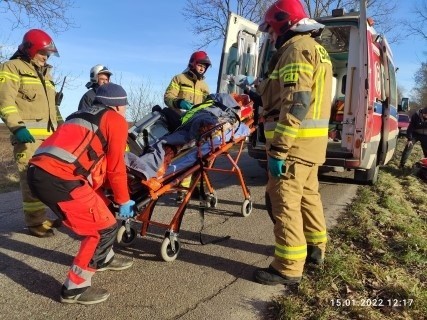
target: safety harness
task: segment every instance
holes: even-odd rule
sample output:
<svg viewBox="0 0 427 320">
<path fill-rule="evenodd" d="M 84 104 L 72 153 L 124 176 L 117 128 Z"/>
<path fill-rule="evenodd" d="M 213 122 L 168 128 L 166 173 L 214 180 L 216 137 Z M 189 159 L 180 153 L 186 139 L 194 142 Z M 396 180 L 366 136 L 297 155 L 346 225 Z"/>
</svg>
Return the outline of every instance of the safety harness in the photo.
<svg viewBox="0 0 427 320">
<path fill-rule="evenodd" d="M 78 111 L 70 115 L 62 126 L 61 131 L 65 130 L 64 134 L 61 133 L 61 139 L 57 141 L 52 135 L 52 144 L 48 144 L 41 147 L 36 151 L 35 156 L 40 155 L 44 155 L 52 157 L 66 163 L 73 165 L 75 168 L 74 175 L 82 175 L 91 183 L 91 173 L 93 169 L 105 155 L 107 151 L 107 141 L 101 131 L 99 126 L 103 117 L 110 109 L 101 105 L 96 105 L 84 111 Z M 69 139 L 64 139 L 65 136 Z"/>
</svg>

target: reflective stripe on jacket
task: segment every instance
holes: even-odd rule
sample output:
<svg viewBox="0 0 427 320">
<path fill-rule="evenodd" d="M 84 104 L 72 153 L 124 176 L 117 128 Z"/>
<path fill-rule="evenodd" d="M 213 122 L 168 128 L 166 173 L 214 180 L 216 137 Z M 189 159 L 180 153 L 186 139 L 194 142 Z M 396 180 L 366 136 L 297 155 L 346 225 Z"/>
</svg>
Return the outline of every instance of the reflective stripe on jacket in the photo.
<svg viewBox="0 0 427 320">
<path fill-rule="evenodd" d="M 18 129 L 25 126 L 29 130 L 31 134 L 37 138 L 43 138 L 50 135 L 56 128 L 58 119 L 62 119 L 58 108 L 55 104 L 55 88 L 50 73 L 51 66 L 38 67 L 32 62 L 27 62 L 20 58 L 7 61 L 0 65 L 0 117 L 12 133 Z"/>
<path fill-rule="evenodd" d="M 180 100 L 185 100 L 189 102 L 194 105 L 202 103 L 209 94 L 209 88 L 206 82 L 202 79 L 199 80 L 190 70 L 181 74 L 174 76 L 171 81 L 165 92 L 164 97 L 164 101 L 167 106 L 174 109 L 180 113 L 179 104 Z"/>
<path fill-rule="evenodd" d="M 265 135 L 267 139 L 266 149 L 269 155 L 279 159 L 285 159 L 289 156 L 310 163 L 322 164 L 325 160 L 326 149 L 328 138 L 328 126 L 331 108 L 332 68 L 328 52 L 308 34 L 301 34 L 293 37 L 283 44 L 271 60 L 269 67 L 269 77 L 258 86 L 258 91 L 262 97 Z"/>
<path fill-rule="evenodd" d="M 186 124 L 189 121 L 200 111 L 204 110 L 212 114 L 218 119 L 218 123 L 224 123 L 224 122 L 228 123 L 233 124 L 237 121 L 241 121 L 239 115 L 231 107 L 224 104 L 220 100 L 216 101 L 210 98 L 208 98 L 204 103 L 194 106 L 181 117 L 181 121 L 182 125 Z M 217 94 L 220 95 L 227 96 L 227 94 Z M 222 98 L 220 96 L 218 99 Z M 233 102 L 236 104 L 238 102 Z"/>
<path fill-rule="evenodd" d="M 83 175 L 92 186 L 98 179 L 91 175 L 99 173 L 94 169 L 105 155 L 107 146 L 107 142 L 100 130 L 99 125 L 104 114 L 111 109 L 103 107 L 93 107 L 84 112 L 77 112 L 68 117 L 66 122 L 61 126 L 61 134 L 54 135 L 43 143 L 36 151 L 34 156 L 44 155 L 53 157 L 59 160 L 72 165 L 75 167 L 75 175 Z"/>
<path fill-rule="evenodd" d="M 109 185 L 114 194 L 115 203 L 122 204 L 129 200 L 124 152 L 126 146 L 128 125 L 124 117 L 112 109 L 107 107 L 94 106 L 86 111 L 78 111 L 69 116 L 63 125 L 54 133 L 43 142 L 30 162 L 53 175 L 64 180 L 86 180 L 91 183 L 94 189 L 98 188 L 108 179 Z"/>
<path fill-rule="evenodd" d="M 181 124 L 183 125 L 191 119 L 194 115 L 196 113 L 213 105 L 213 100 L 210 100 L 206 102 L 198 105 L 194 107 L 188 111 L 182 116 L 181 120 Z"/>
</svg>

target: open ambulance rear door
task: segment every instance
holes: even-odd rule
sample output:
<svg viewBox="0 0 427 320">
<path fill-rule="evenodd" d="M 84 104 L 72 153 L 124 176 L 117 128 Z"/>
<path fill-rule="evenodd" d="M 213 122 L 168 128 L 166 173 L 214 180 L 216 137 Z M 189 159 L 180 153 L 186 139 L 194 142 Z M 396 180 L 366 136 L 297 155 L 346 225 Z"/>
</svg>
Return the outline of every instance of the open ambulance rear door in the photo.
<svg viewBox="0 0 427 320">
<path fill-rule="evenodd" d="M 257 74 L 257 69 L 259 45 L 259 38 L 258 25 L 231 12 L 228 18 L 228 23 L 226 36 L 223 47 L 217 85 L 217 92 L 222 93 L 241 93 L 239 88 L 234 83 L 234 77 L 241 75 L 255 77 Z"/>
</svg>

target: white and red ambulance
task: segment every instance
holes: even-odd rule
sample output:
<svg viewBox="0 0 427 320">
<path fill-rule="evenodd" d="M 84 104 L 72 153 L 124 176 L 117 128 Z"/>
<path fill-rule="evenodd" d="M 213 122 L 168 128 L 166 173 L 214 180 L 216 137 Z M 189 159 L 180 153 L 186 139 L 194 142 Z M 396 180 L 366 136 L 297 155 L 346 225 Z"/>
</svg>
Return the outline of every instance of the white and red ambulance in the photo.
<svg viewBox="0 0 427 320">
<path fill-rule="evenodd" d="M 398 134 L 398 101 L 396 77 L 396 70 L 391 49 L 385 37 L 375 31 L 372 19 L 366 17 L 365 1 L 361 0 L 361 11 L 346 13 L 341 9 L 333 10 L 332 16 L 315 19 L 326 26 L 318 40 L 328 50 L 333 66 L 333 86 L 327 155 L 325 166 L 337 171 L 348 169 L 354 170 L 354 179 L 361 182 L 376 183 L 379 166 L 387 163 L 392 157 L 395 150 Z M 260 78 L 266 75 L 267 66 L 273 50 L 269 41 L 265 41 L 265 34 L 259 33 L 257 25 L 235 14 L 230 14 L 226 39 L 224 44 L 218 80 L 218 92 L 242 92 L 232 80 L 244 74 Z M 266 158 L 264 144 L 265 140 L 262 128 L 262 106 L 255 109 L 259 127 L 250 139 L 248 146 L 249 155 L 261 161 Z"/>
</svg>

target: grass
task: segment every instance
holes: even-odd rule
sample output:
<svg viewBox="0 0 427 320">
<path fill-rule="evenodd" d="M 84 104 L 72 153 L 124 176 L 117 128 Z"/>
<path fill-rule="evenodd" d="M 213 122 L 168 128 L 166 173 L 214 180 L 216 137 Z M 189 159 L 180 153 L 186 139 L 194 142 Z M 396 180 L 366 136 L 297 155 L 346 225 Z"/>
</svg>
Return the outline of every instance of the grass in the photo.
<svg viewBox="0 0 427 320">
<path fill-rule="evenodd" d="M 339 225 L 329 231 L 329 240 L 324 270 L 312 271 L 308 270 L 298 290 L 274 298 L 268 310 L 267 318 L 272 319 L 382 319 L 427 319 L 427 183 L 416 177 L 410 167 L 423 156 L 420 147 L 416 145 L 405 170 L 399 170 L 398 166 L 405 139 L 400 139 L 398 145 L 398 150 L 390 163 L 381 169 L 378 183 L 374 186 L 361 186 L 354 201 L 342 215 Z"/>
<path fill-rule="evenodd" d="M 19 177 L 18 172 L 15 161 L 13 159 L 13 151 L 8 135 L 2 134 L 0 137 L 0 193 L 12 191 L 19 189 Z"/>
</svg>

